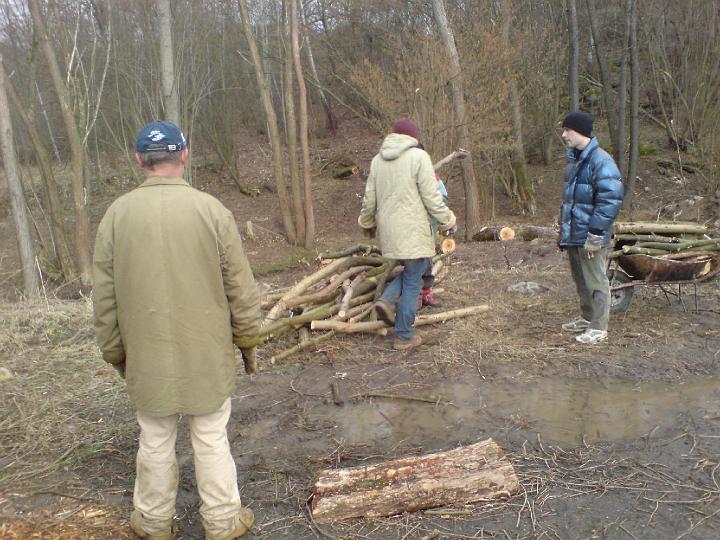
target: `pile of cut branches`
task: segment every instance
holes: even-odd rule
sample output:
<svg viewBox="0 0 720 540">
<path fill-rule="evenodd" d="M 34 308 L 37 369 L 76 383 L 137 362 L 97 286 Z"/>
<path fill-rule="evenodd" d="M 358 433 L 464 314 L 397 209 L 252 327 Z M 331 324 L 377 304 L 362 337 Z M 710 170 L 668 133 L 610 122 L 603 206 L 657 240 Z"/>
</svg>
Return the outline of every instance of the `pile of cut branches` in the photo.
<svg viewBox="0 0 720 540">
<path fill-rule="evenodd" d="M 648 255 L 673 260 L 687 259 L 720 251 L 720 238 L 709 238 L 707 226 L 692 223 L 680 222 L 665 223 L 661 222 L 634 222 L 630 223 L 616 223 L 614 229 L 614 250 L 608 257 L 614 258 L 624 255 Z"/>
<path fill-rule="evenodd" d="M 272 292 L 265 297 L 262 307 L 267 311 L 260 334 L 256 340 L 257 344 L 294 332 L 298 332 L 298 344 L 274 356 L 272 361 L 278 361 L 297 352 L 311 347 L 339 333 L 367 332 L 386 335 L 388 327 L 386 323 L 377 319 L 373 308 L 387 284 L 402 271 L 403 267 L 397 261 L 381 257 L 374 246 L 361 245 L 338 252 L 327 254 L 320 258 L 320 269 L 305 277 L 292 287 Z M 417 317 L 415 326 L 431 324 L 488 311 L 488 306 L 482 305 Z M 448 273 L 450 252 L 436 255 L 433 259 L 433 273 L 438 284 Z M 309 331 L 323 331 L 312 338 Z"/>
</svg>

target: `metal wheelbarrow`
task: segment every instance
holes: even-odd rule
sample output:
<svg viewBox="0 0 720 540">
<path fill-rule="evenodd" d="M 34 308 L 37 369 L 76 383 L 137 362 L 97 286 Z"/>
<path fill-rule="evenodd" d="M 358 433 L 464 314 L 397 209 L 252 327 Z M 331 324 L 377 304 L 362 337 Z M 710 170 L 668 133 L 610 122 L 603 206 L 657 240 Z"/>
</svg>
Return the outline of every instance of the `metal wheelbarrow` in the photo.
<svg viewBox="0 0 720 540">
<path fill-rule="evenodd" d="M 624 254 L 611 259 L 609 263 L 607 273 L 610 284 L 611 296 L 611 312 L 621 312 L 627 309 L 631 301 L 636 286 L 659 286 L 669 301 L 667 285 L 678 285 L 677 296 L 683 304 L 681 286 L 690 283 L 695 289 L 695 310 L 698 311 L 697 284 L 712 278 L 720 272 L 720 253 L 707 252 L 681 253 L 668 256 L 660 256 L 640 254 Z"/>
</svg>

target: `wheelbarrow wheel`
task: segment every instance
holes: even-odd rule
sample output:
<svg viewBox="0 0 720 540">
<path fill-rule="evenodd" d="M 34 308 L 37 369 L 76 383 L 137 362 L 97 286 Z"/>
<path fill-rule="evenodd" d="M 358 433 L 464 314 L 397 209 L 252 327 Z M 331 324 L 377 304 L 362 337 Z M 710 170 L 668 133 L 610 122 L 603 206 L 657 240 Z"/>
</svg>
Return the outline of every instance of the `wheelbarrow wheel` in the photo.
<svg viewBox="0 0 720 540">
<path fill-rule="evenodd" d="M 626 311 L 630 304 L 635 289 L 631 286 L 616 289 L 617 286 L 627 284 L 631 282 L 630 277 L 620 270 L 616 268 L 609 268 L 607 274 L 611 289 L 610 298 L 610 312 L 615 313 Z"/>
</svg>

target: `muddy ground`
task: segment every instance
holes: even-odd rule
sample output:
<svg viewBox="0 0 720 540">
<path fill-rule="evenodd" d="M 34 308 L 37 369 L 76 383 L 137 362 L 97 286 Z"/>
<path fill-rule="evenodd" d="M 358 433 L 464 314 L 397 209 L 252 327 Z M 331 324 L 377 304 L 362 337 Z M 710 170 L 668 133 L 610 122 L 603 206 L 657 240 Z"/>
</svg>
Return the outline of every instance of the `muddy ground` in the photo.
<svg viewBox="0 0 720 540">
<path fill-rule="evenodd" d="M 628 311 L 611 318 L 609 342 L 585 347 L 560 330 L 560 324 L 577 315 L 576 299 L 565 258 L 550 242 L 460 243 L 447 279 L 438 286 L 442 307 L 427 312 L 488 303 L 492 309 L 484 315 L 419 329 L 427 344 L 416 351 L 400 353 L 391 350 L 392 336 L 341 336 L 273 365 L 270 356 L 294 344 L 294 336 L 275 340 L 259 350 L 262 372 L 248 377 L 239 369 L 229 429 L 244 503 L 256 512 L 257 526 L 247 538 L 440 539 L 471 538 L 625 539 L 716 539 L 720 534 L 720 285 L 717 280 L 681 289 L 638 288 Z M 4 304 L 0 304 L 0 458 L 0 538 L 97 539 L 131 538 L 127 522 L 131 506 L 138 428 L 121 379 L 102 362 L 92 339 L 90 300 L 57 288 L 36 306 L 13 302 L 12 245 L 3 241 Z M 503 447 L 521 479 L 522 491 L 509 499 L 319 527 L 308 518 L 307 502 L 318 471 L 449 449 L 491 437 Z M 279 237 L 280 225 L 268 185 L 269 163 L 247 146 L 249 178 L 262 195 L 252 201 L 236 194 L 231 180 L 207 168 L 198 186 L 218 196 L 236 214 L 257 279 L 270 289 L 292 283 L 317 268 L 316 251 L 288 248 Z M 319 250 L 361 242 L 355 223 L 363 187 L 362 177 L 333 181 L 322 171 L 315 183 Z M 651 157 L 640 171 L 643 217 L 676 211 L 682 201 L 705 192 L 699 179 L 656 175 Z M 202 538 L 188 430 L 183 422 L 177 447 L 182 476 L 176 516 L 182 539 Z M 534 166 L 541 208 L 535 218 L 514 215 L 508 202 L 499 199 L 496 222 L 529 222 L 550 226 L 559 200 L 559 162 L 550 167 Z M 316 142 L 317 170 L 340 153 L 353 155 L 366 167 L 379 139 L 370 135 L 361 143 L 340 139 Z M 94 222 L 114 197 L 133 183 L 128 177 L 114 174 L 95 195 Z M 449 184 L 452 206 L 462 209 L 460 182 L 452 178 Z M 541 286 L 532 293 L 508 292 L 508 287 L 529 280 Z M 330 382 L 336 382 L 346 404 L 337 407 L 331 399 Z M 3 238 L 12 238 L 7 208 L 1 210 Z M 256 238 L 247 238 L 244 223 L 254 221 Z M 369 397 L 379 393 L 396 395 L 395 399 Z M 431 398 L 435 403 L 415 401 L 408 397 Z"/>
</svg>

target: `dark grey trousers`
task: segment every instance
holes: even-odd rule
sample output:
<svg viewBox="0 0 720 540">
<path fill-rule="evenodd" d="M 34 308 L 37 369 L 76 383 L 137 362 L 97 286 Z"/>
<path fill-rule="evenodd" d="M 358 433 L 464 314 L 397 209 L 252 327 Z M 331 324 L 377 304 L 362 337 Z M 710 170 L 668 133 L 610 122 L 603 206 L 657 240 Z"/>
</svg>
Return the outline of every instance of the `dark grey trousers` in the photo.
<svg viewBox="0 0 720 540">
<path fill-rule="evenodd" d="M 567 247 L 571 272 L 579 297 L 582 317 L 590 322 L 589 329 L 607 330 L 610 306 L 610 287 L 606 272 L 606 262 L 608 251 L 607 247 L 595 252 L 592 258 L 588 256 L 588 251 L 581 247 Z"/>
</svg>

